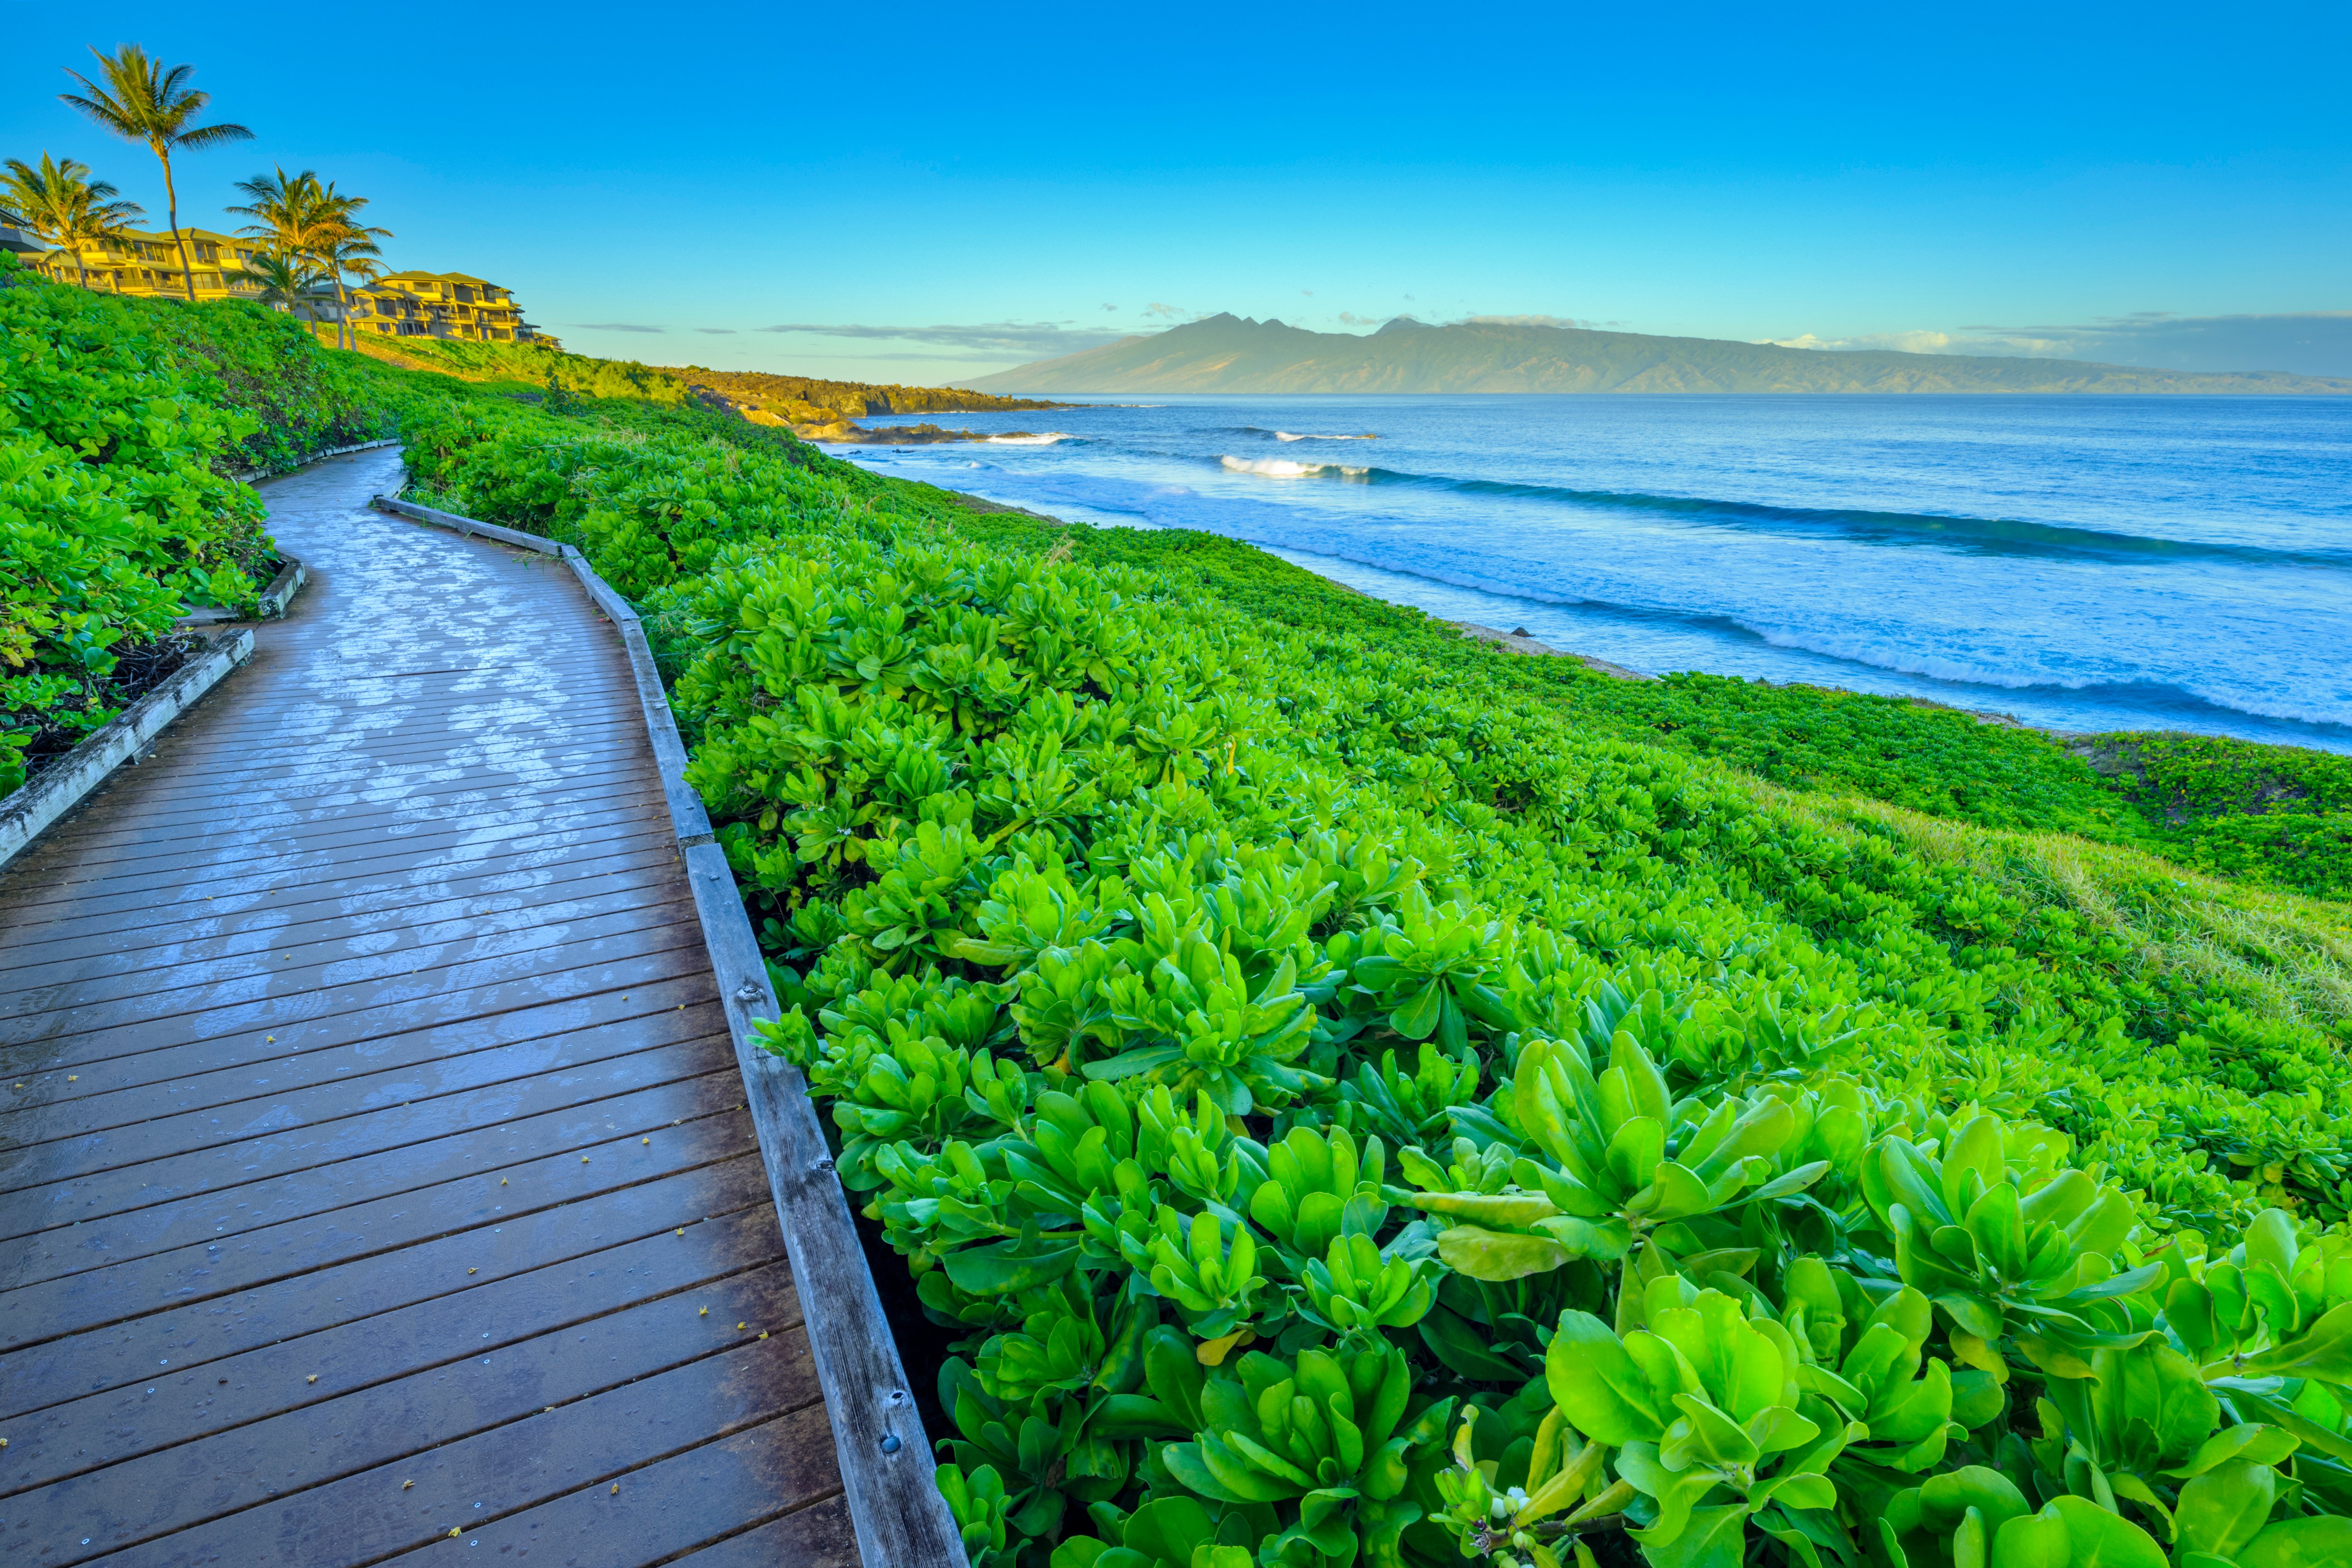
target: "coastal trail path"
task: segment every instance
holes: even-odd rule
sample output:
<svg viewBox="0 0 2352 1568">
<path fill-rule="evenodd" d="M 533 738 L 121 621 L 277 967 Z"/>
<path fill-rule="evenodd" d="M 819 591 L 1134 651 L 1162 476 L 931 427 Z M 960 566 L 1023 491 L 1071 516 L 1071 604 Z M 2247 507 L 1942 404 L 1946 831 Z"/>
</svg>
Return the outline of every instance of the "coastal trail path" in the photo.
<svg viewBox="0 0 2352 1568">
<path fill-rule="evenodd" d="M 288 619 L 261 625 L 254 658 L 0 874 L 0 1562 L 353 1568 L 437 1552 L 441 1562 L 847 1568 L 858 1561 L 834 1445 L 744 1093 L 622 643 L 560 560 L 410 523 L 367 508 L 400 482 L 396 450 L 336 458 L 263 486 L 274 534 L 311 573 Z"/>
</svg>

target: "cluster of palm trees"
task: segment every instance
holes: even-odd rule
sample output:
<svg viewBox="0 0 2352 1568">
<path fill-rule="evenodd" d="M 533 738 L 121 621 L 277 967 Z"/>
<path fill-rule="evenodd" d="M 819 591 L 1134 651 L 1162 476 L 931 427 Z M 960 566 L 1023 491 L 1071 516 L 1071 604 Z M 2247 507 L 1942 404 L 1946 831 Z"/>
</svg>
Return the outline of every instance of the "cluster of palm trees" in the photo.
<svg viewBox="0 0 2352 1568">
<path fill-rule="evenodd" d="M 371 280 L 383 272 L 377 241 L 392 235 L 362 220 L 368 198 L 345 195 L 310 170 L 289 175 L 282 167 L 236 185 L 248 201 L 226 210 L 252 220 L 236 232 L 258 240 L 250 261 L 226 277 L 251 288 L 260 301 L 316 318 L 315 307 L 331 294 L 337 303 L 339 345 L 349 331 L 347 282 Z M 135 45 L 123 45 L 112 57 L 91 49 L 99 64 L 98 81 L 68 70 L 80 89 L 58 96 L 104 130 L 148 148 L 163 166 L 170 228 L 179 254 L 181 280 L 191 303 L 196 296 L 187 245 L 178 222 L 173 155 L 254 139 L 251 130 L 235 123 L 196 124 L 211 96 L 190 86 L 192 66 L 167 66 Z M 83 247 L 120 237 L 145 211 L 82 163 L 42 153 L 37 167 L 12 158 L 0 167 L 0 200 L 16 211 L 34 235 L 75 258 L 79 280 L 88 285 Z"/>
</svg>

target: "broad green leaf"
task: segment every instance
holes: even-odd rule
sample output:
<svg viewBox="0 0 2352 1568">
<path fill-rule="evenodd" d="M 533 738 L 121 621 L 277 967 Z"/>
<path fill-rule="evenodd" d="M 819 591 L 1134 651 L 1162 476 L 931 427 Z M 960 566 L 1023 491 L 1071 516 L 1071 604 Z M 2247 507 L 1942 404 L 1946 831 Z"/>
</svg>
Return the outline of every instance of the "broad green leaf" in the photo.
<svg viewBox="0 0 2352 1568">
<path fill-rule="evenodd" d="M 2238 1568 L 2340 1568 L 2352 1562 L 2352 1518 L 2326 1516 L 2286 1520 L 2268 1526 L 2237 1553 Z"/>
<path fill-rule="evenodd" d="M 1473 1279 L 1496 1283 L 1558 1268 L 1572 1259 L 1568 1249 L 1548 1237 L 1492 1232 L 1475 1226 L 1459 1225 L 1449 1227 L 1438 1239 L 1438 1256 L 1447 1266 Z"/>
<path fill-rule="evenodd" d="M 1654 1524 L 1635 1535 L 1654 1562 L 1660 1549 L 1673 1544 L 1692 1521 L 1696 1503 L 1723 1482 L 1721 1475 L 1708 1468 L 1679 1472 L 1665 1468 L 1654 1445 L 1636 1442 L 1626 1446 L 1619 1453 L 1617 1466 L 1621 1478 L 1657 1503 L 1658 1510 Z"/>
<path fill-rule="evenodd" d="M 2234 1368 L 2237 1375 L 2252 1378 L 2268 1376 L 2310 1377 L 2335 1384 L 2352 1384 L 2352 1301 L 2332 1308 L 2297 1339 L 2246 1357 Z"/>
<path fill-rule="evenodd" d="M 2232 1459 L 2243 1459 L 2273 1466 L 2284 1459 L 2297 1448 L 2300 1440 L 2282 1427 L 2258 1423 L 2248 1423 L 2229 1427 L 2210 1436 L 2187 1461 L 2164 1474 L 2176 1478 L 2194 1477 Z"/>
<path fill-rule="evenodd" d="M 2146 1531 L 2085 1499 L 2060 1495 L 2042 1510 L 2044 1515 L 2053 1514 L 2063 1523 L 2071 1547 L 2069 1568 L 2169 1568 L 2164 1552 Z"/>
<path fill-rule="evenodd" d="M 1745 1527 L 1750 1510 L 1744 1504 L 1691 1509 L 1686 1521 L 1669 1542 L 1657 1541 L 1658 1529 L 1631 1532 L 1642 1544 L 1643 1556 L 1653 1568 L 1738 1568 L 1744 1558 Z"/>
<path fill-rule="evenodd" d="M 1178 1495 L 1163 1495 L 1142 1503 L 1122 1526 L 1122 1544 L 1147 1556 L 1177 1564 L 1187 1562 L 1197 1543 L 1213 1538 L 1216 1524 L 1204 1508 L 1191 1499 Z"/>
<path fill-rule="evenodd" d="M 1202 1543 L 1194 1548 L 1187 1568 L 1256 1568 L 1256 1559 L 1247 1546 L 1232 1544 Z"/>
<path fill-rule="evenodd" d="M 2180 1489 L 2175 1511 L 2179 1544 L 2186 1549 L 2231 1556 L 2262 1530 L 2276 1500 L 2277 1473 L 2268 1466 L 2240 1458 L 2217 1467 L 2188 1481 Z"/>
<path fill-rule="evenodd" d="M 1665 1405 L 1615 1333 L 1598 1318 L 1573 1310 L 1563 1312 L 1546 1354 L 1546 1384 L 1565 1417 L 1586 1436 L 1615 1447 L 1638 1440 L 1654 1443 L 1664 1435 Z"/>
<path fill-rule="evenodd" d="M 1660 1461 L 1669 1468 L 1680 1470 L 1697 1459 L 1721 1467 L 1753 1466 L 1761 1456 L 1758 1445 L 1740 1426 L 1721 1411 L 1697 1396 L 1678 1393 L 1671 1397 L 1684 1416 L 1671 1426 L 1660 1446 Z"/>
<path fill-rule="evenodd" d="M 1689 1169 L 1670 1160 L 1657 1163 L 1652 1184 L 1628 1203 L 1629 1211 L 1658 1221 L 1704 1215 L 1714 1206 L 1705 1184 Z"/>
<path fill-rule="evenodd" d="M 1025 1290 L 1060 1279 L 1075 1266 L 1080 1250 L 1076 1245 L 1038 1249 L 1022 1241 L 1006 1241 L 981 1247 L 961 1248 L 947 1255 L 943 1266 L 948 1278 L 960 1289 L 976 1295 L 1003 1295 Z"/>
<path fill-rule="evenodd" d="M 1991 1468 L 1970 1465 L 1928 1478 L 1920 1488 L 1918 1505 L 1923 1526 L 1937 1533 L 1956 1527 L 1971 1507 L 1983 1514 L 1988 1531 L 1995 1532 L 2011 1520 L 2023 1517 L 2032 1511 L 2024 1495 L 2010 1479 Z"/>
<path fill-rule="evenodd" d="M 2053 1509 L 2009 1520 L 1994 1533 L 1990 1556 L 1990 1568 L 2069 1568 L 2073 1552 L 2072 1538 L 2065 1522 Z"/>
</svg>

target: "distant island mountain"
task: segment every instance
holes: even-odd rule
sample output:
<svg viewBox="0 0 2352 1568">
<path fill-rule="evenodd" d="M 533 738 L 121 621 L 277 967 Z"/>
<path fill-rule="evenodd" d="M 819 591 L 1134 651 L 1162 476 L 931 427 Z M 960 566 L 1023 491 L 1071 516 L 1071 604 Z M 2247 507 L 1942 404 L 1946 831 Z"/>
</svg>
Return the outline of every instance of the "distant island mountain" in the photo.
<svg viewBox="0 0 2352 1568">
<path fill-rule="evenodd" d="M 1771 344 L 1482 321 L 1429 325 L 1401 316 L 1368 336 L 1321 332 L 1223 313 L 1203 320 L 963 383 L 973 390 L 1052 394 L 1228 393 L 2018 393 L 2352 395 L 2352 379 L 2260 372 L 2219 374 L 2168 371 L 2062 360 L 1785 348 Z"/>
</svg>

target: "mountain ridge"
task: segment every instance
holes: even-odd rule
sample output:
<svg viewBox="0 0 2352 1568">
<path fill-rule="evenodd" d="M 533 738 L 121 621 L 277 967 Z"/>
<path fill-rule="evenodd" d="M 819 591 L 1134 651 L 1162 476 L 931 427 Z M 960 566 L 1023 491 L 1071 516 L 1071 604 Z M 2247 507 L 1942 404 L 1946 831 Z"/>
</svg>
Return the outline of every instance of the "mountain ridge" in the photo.
<svg viewBox="0 0 2352 1568">
<path fill-rule="evenodd" d="M 2352 379 L 2268 372 L 2185 372 L 2063 360 L 1781 347 L 1776 344 L 1475 321 L 1432 325 L 1399 315 L 1369 335 L 1331 333 L 1221 313 L 1200 321 L 957 384 L 976 391 L 1041 393 L 2052 393 L 2352 395 Z"/>
</svg>

